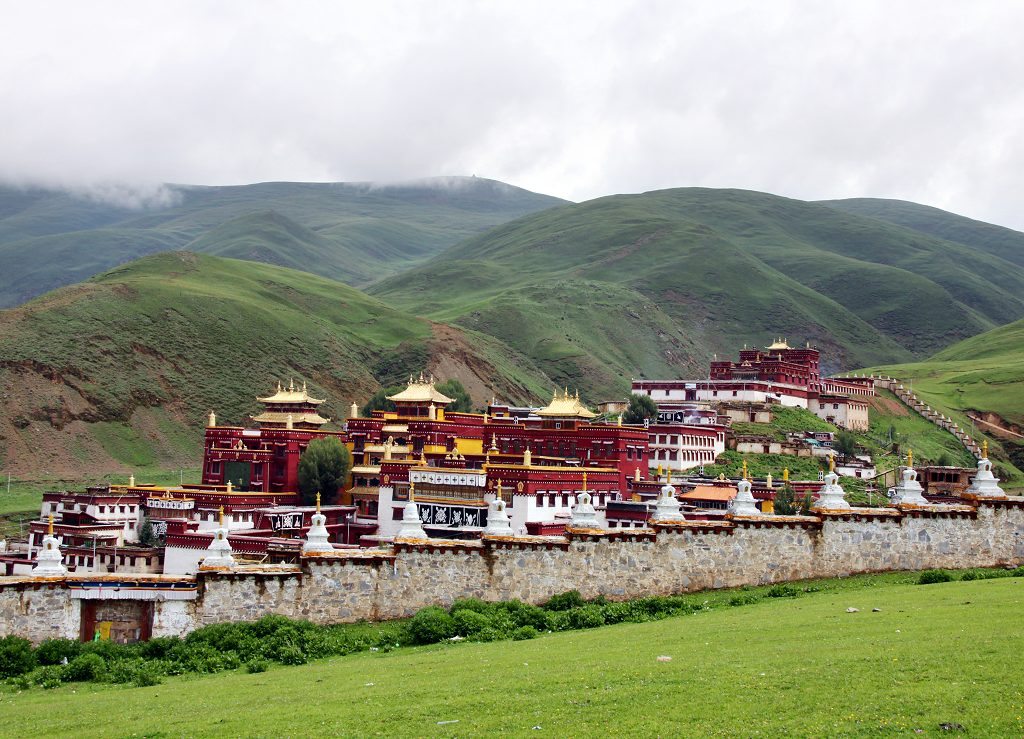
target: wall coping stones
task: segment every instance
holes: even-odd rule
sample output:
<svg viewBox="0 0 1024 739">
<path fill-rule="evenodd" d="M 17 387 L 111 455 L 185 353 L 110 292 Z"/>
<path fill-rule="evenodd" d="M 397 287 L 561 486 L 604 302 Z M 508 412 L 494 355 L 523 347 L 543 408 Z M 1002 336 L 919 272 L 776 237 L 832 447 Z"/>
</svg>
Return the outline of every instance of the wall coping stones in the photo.
<svg viewBox="0 0 1024 739">
<path fill-rule="evenodd" d="M 395 553 L 406 552 L 444 553 L 473 552 L 478 553 L 482 551 L 483 545 L 481 541 L 430 539 L 421 540 L 407 539 L 396 539 L 393 544 Z"/>
<path fill-rule="evenodd" d="M 301 554 L 301 560 L 311 560 L 325 563 L 329 562 L 334 563 L 371 564 L 384 561 L 394 561 L 395 553 L 393 549 L 337 549 L 332 551 L 309 552 Z"/>
<path fill-rule="evenodd" d="M 848 509 L 816 509 L 815 513 L 823 519 L 861 521 L 882 520 L 887 519 L 900 520 L 903 516 L 902 512 L 893 508 L 862 508 L 855 507 Z"/>
<path fill-rule="evenodd" d="M 755 528 L 785 528 L 820 529 L 823 523 L 821 518 L 815 516 L 779 515 L 764 515 L 756 517 L 730 517 L 731 521 L 738 527 Z"/>
<path fill-rule="evenodd" d="M 591 530 L 567 529 L 567 540 L 572 541 L 627 541 L 631 542 L 640 541 L 654 541 L 656 537 L 656 531 L 649 529 Z"/>
<path fill-rule="evenodd" d="M 689 520 L 680 522 L 652 522 L 651 524 L 657 534 L 662 531 L 673 532 L 677 532 L 690 531 L 694 533 L 723 534 L 731 535 L 736 525 L 730 521 L 723 520 L 717 521 L 692 521 Z"/>
<path fill-rule="evenodd" d="M 553 549 L 568 550 L 570 541 L 564 537 L 538 536 L 505 536 L 499 537 L 487 536 L 482 539 L 486 547 L 493 549 L 545 550 L 549 551 Z"/>
<path fill-rule="evenodd" d="M 957 505 L 935 504 L 925 506 L 909 504 L 900 504 L 898 508 L 904 516 L 916 518 L 961 518 L 976 519 L 978 514 L 977 507 L 968 505 Z"/>
</svg>

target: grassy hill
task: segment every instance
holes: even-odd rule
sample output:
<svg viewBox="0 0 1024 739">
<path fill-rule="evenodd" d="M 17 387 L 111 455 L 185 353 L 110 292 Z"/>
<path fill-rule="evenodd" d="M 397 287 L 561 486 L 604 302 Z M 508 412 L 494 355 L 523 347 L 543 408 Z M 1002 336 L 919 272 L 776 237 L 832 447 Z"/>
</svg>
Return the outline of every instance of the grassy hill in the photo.
<svg viewBox="0 0 1024 739">
<path fill-rule="evenodd" d="M 926 585 L 894 584 L 902 576 L 892 574 L 855 589 L 827 586 L 795 598 L 779 597 L 740 607 L 725 606 L 665 620 L 551 634 L 527 641 L 449 644 L 350 655 L 255 674 L 231 673 L 191 678 L 169 678 L 165 684 L 140 689 L 88 684 L 0 693 L 9 731 L 20 736 L 202 735 L 487 736 L 506 734 L 517 736 L 784 736 L 941 735 L 1018 736 L 1024 729 L 1020 706 L 1021 660 L 1013 658 L 1024 646 L 1019 620 L 1023 580 L 1012 578 Z"/>
<path fill-rule="evenodd" d="M 183 249 L 290 266 L 352 284 L 363 284 L 406 268 L 467 237 L 517 217 L 565 202 L 483 178 L 451 177 L 380 186 L 367 183 L 268 183 L 231 187 L 168 186 L 162 204 L 135 208 L 112 205 L 106 201 L 57 191 L 0 187 L 0 262 L 6 266 L 0 277 L 0 307 L 12 306 L 57 287 L 69 285 L 136 258 L 161 251 Z"/>
<path fill-rule="evenodd" d="M 1014 230 L 954 214 L 940 209 L 911 202 L 898 200 L 869 198 L 855 198 L 842 200 L 820 201 L 822 204 L 857 215 L 867 216 L 915 230 L 925 234 L 968 246 L 978 251 L 995 256 L 1024 267 L 1024 234 Z"/>
<path fill-rule="evenodd" d="M 1009 460 L 1019 469 L 1024 470 L 1024 320 L 1019 320 L 950 346 L 924 361 L 876 368 L 911 385 L 914 393 L 931 406 L 944 411 L 966 428 L 974 427 L 996 442 L 995 454 L 1004 461 Z"/>
<path fill-rule="evenodd" d="M 494 340 L 411 316 L 345 285 L 306 273 L 263 264 L 172 251 L 141 259 L 78 285 L 56 291 L 17 308 L 0 312 L 0 450 L 0 466 L 15 475 L 52 476 L 197 463 L 199 430 L 208 411 L 214 409 L 223 423 L 241 423 L 259 409 L 254 397 L 270 390 L 278 379 L 307 380 L 315 394 L 327 397 L 325 416 L 342 420 L 351 401 L 362 402 L 382 385 L 397 382 L 413 371 L 437 368 L 443 377 L 458 377 L 480 401 L 492 392 L 516 401 L 547 394 L 549 385 L 527 359 L 513 354 Z"/>
<path fill-rule="evenodd" d="M 589 385 L 597 394 L 622 393 L 632 376 L 674 376 L 704 371 L 713 352 L 731 355 L 743 343 L 765 343 L 778 334 L 823 348 L 827 371 L 925 356 L 949 344 L 1024 315 L 1024 267 L 957 243 L 826 206 L 747 191 L 690 188 L 609 197 L 553 209 L 518 219 L 448 249 L 419 267 L 371 286 L 369 291 L 395 306 L 489 334 L 535 359 L 550 376 L 571 384 Z"/>
</svg>

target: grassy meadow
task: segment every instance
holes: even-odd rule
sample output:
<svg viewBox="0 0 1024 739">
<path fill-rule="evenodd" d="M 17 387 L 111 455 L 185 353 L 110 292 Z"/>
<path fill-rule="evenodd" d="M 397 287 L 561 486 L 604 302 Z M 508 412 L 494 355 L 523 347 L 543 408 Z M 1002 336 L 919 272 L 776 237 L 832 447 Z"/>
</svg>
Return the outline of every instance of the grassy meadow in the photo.
<svg viewBox="0 0 1024 739">
<path fill-rule="evenodd" d="M 850 578 L 795 597 L 769 598 L 737 607 L 722 606 L 656 622 L 620 624 L 583 631 L 550 634 L 528 641 L 444 644 L 330 658 L 299 667 L 275 667 L 264 673 L 170 678 L 161 685 L 137 689 L 84 683 L 18 692 L 8 686 L 0 694 L 6 736 L 169 736 L 192 735 L 241 736 L 588 736 L 609 733 L 628 736 L 836 736 L 939 735 L 1016 736 L 1024 732 L 1024 667 L 1016 656 L 1024 649 L 1024 578 L 916 585 L 916 574 Z"/>
</svg>

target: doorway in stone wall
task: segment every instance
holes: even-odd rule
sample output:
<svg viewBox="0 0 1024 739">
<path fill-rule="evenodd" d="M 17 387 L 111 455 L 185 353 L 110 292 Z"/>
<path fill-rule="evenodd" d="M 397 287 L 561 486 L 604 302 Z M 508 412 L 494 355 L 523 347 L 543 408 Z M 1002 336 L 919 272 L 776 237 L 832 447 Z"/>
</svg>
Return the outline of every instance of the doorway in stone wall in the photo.
<svg viewBox="0 0 1024 739">
<path fill-rule="evenodd" d="M 152 632 L 153 612 L 153 605 L 152 601 L 132 600 L 81 600 L 81 628 L 80 637 L 81 641 L 108 640 L 120 643 L 132 643 L 149 640 Z"/>
</svg>

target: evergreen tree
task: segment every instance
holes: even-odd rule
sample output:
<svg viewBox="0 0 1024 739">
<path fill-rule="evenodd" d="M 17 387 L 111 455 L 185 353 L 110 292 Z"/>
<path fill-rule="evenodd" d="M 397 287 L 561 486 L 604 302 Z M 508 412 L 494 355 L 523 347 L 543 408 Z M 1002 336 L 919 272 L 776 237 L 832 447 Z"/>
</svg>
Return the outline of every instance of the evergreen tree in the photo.
<svg viewBox="0 0 1024 739">
<path fill-rule="evenodd" d="M 774 504 L 774 512 L 779 515 L 794 515 L 798 512 L 795 503 L 793 488 L 787 483 L 776 493 Z"/>
<path fill-rule="evenodd" d="M 629 404 L 623 415 L 623 419 L 624 423 L 635 424 L 643 423 L 644 420 L 656 421 L 658 413 L 657 406 L 651 397 L 644 395 L 639 395 L 633 394 L 630 398 Z"/>
<path fill-rule="evenodd" d="M 337 437 L 328 437 L 312 440 L 300 457 L 298 469 L 299 489 L 303 502 L 307 505 L 312 505 L 315 501 L 317 493 L 321 493 L 322 501 L 326 504 L 337 504 L 339 489 L 344 483 L 351 468 L 351 456 L 346 446 Z"/>
<path fill-rule="evenodd" d="M 446 396 L 453 399 L 453 403 L 447 406 L 446 411 L 463 412 L 472 412 L 472 401 L 467 391 L 460 381 L 456 379 L 450 379 L 435 386 L 436 390 Z"/>
</svg>

